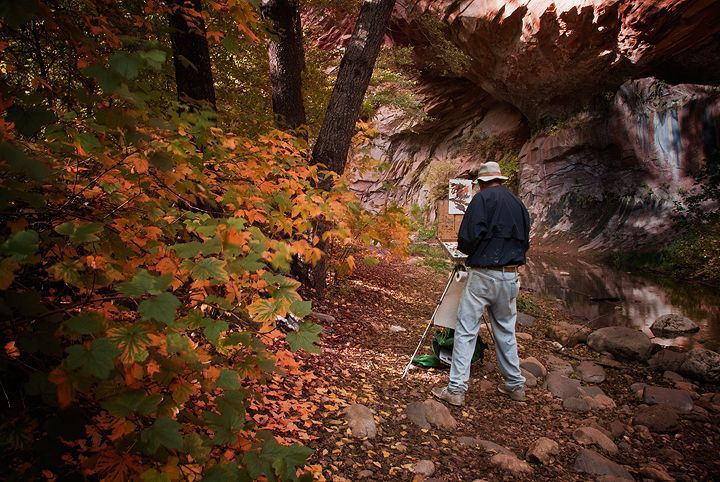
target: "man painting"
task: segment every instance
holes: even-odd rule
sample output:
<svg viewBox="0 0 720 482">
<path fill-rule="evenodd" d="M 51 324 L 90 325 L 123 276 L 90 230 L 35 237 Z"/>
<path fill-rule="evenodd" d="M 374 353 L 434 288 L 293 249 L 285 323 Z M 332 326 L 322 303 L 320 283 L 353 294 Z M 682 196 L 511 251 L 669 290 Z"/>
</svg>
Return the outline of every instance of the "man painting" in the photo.
<svg viewBox="0 0 720 482">
<path fill-rule="evenodd" d="M 525 400 L 525 378 L 521 375 L 515 331 L 517 313 L 516 304 L 519 289 L 518 266 L 525 264 L 525 256 L 529 246 L 530 219 L 527 209 L 519 199 L 501 184 L 508 178 L 501 174 L 499 165 L 492 161 L 480 166 L 477 180 L 481 191 L 474 196 L 465 213 L 458 234 L 458 249 L 467 255 L 468 278 L 459 304 L 449 382 L 448 386 L 432 388 L 432 395 L 452 405 L 460 406 L 464 405 L 470 371 L 471 359 L 477 339 L 482 315 L 485 308 L 489 308 L 498 366 L 505 381 L 498 386 L 499 391 L 517 402 Z"/>
</svg>

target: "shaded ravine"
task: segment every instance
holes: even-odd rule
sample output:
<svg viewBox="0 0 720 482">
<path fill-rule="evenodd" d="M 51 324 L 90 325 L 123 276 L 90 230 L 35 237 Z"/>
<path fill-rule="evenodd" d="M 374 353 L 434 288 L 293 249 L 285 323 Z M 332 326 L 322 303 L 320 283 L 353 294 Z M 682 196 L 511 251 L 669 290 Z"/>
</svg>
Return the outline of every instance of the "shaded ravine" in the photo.
<svg viewBox="0 0 720 482">
<path fill-rule="evenodd" d="M 411 420 L 410 405 L 428 400 L 431 387 L 447 382 L 447 369 L 413 369 L 404 381 L 399 376 L 422 333 L 445 284 L 446 274 L 373 252 L 382 262 L 375 267 L 361 266 L 347 279 L 339 281 L 326 300 L 316 301 L 315 310 L 332 316 L 324 320 L 323 353 L 310 360 L 317 375 L 330 382 L 325 401 L 311 432 L 318 438 L 309 444 L 316 451 L 311 462 L 320 465 L 327 481 L 424 481 L 528 480 L 579 481 L 594 478 L 573 468 L 584 446 L 573 435 L 579 428 L 598 425 L 609 432 L 611 425 L 623 429 L 612 437 L 621 450 L 607 457 L 624 468 L 638 480 L 655 463 L 677 480 L 712 480 L 720 476 L 720 463 L 714 455 L 720 450 L 720 409 L 697 419 L 682 416 L 679 436 L 647 432 L 631 424 L 634 414 L 642 405 L 629 386 L 638 381 L 660 386 L 674 386 L 658 372 L 651 372 L 645 364 L 625 361 L 605 368 L 607 380 L 591 388 L 603 391 L 616 407 L 579 413 L 566 409 L 562 401 L 540 385 L 528 389 L 528 402 L 514 403 L 494 389 L 499 380 L 492 349 L 486 352 L 485 364 L 473 367 L 466 407 L 449 409 L 457 424 L 454 429 L 422 428 Z M 548 326 L 558 321 L 579 321 L 554 302 L 524 291 L 522 295 L 536 305 L 538 315 L 533 326 L 522 326 L 521 357 L 536 357 L 551 369 L 555 357 L 576 371 L 581 360 L 602 361 L 599 354 L 582 345 L 558 351 L 545 335 Z M 524 462 L 528 449 L 544 436 L 558 442 L 559 450 L 552 463 L 545 465 L 529 461 L 531 474 L 514 474 L 498 464 L 493 455 L 476 444 L 481 440 L 494 442 Z M 371 418 L 377 427 L 377 435 L 371 438 L 354 436 L 344 412 L 352 404 L 362 404 L 373 412 Z M 423 478 L 412 472 L 419 461 L 433 461 L 434 475 Z M 697 386 L 697 393 L 706 396 L 718 387 Z"/>
</svg>

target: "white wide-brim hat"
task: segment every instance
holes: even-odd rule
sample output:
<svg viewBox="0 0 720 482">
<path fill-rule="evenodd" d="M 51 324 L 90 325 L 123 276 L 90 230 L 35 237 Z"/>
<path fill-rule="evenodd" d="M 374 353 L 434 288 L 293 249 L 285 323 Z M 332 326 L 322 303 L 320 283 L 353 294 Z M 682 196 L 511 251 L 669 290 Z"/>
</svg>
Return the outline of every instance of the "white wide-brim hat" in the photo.
<svg viewBox="0 0 720 482">
<path fill-rule="evenodd" d="M 502 175 L 500 167 L 498 163 L 493 161 L 482 164 L 479 168 L 477 178 L 475 182 L 486 182 L 497 179 L 500 180 L 506 180 L 509 178 Z"/>
</svg>

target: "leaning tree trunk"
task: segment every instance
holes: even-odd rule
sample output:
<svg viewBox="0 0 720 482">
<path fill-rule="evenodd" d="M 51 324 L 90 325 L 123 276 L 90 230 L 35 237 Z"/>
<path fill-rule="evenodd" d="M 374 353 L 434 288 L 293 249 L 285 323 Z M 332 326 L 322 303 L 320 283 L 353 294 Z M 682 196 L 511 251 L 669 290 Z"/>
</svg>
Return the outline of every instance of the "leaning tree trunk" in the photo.
<svg viewBox="0 0 720 482">
<path fill-rule="evenodd" d="M 202 9 L 201 0 L 165 0 L 170 9 L 168 15 L 178 96 L 179 100 L 193 108 L 197 108 L 204 102 L 209 102 L 214 109 L 216 105 L 216 97 L 204 20 L 202 16 Z"/>
<path fill-rule="evenodd" d="M 395 0 L 364 0 L 353 34 L 346 46 L 346 50 L 340 65 L 338 75 L 324 120 L 312 153 L 312 162 L 325 165 L 331 171 L 341 174 L 344 170 L 355 127 L 363 101 L 395 2 Z M 325 288 L 328 265 L 328 244 L 322 240 L 320 248 L 326 252 L 316 267 L 308 272 L 308 280 L 303 280 L 321 296 Z M 320 223 L 317 227 L 319 239 L 328 228 L 324 223 Z M 330 177 L 320 182 L 322 187 L 329 189 L 332 182 Z"/>
<path fill-rule="evenodd" d="M 346 50 L 340 65 L 338 75 L 324 120 L 312 153 L 312 162 L 325 164 L 330 170 L 339 174 L 343 172 L 363 99 L 366 92 L 383 39 L 387 24 L 396 0 L 364 0 L 353 34 L 346 46 Z"/>
<path fill-rule="evenodd" d="M 277 127 L 284 130 L 295 130 L 307 123 L 302 94 L 302 74 L 305 64 L 300 15 L 299 11 L 298 0 L 262 0 L 262 14 L 270 23 L 271 37 L 268 47 L 271 87 L 272 87 L 272 106 Z"/>
</svg>

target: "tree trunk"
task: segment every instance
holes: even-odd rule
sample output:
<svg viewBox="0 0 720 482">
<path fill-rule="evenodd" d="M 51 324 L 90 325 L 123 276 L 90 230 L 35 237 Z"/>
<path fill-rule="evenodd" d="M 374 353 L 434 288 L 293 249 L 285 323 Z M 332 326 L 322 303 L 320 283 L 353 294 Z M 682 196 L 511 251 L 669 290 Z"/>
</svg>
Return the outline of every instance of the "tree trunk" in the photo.
<svg viewBox="0 0 720 482">
<path fill-rule="evenodd" d="M 340 174 L 344 171 L 350 146 L 361 107 L 385 33 L 386 27 L 393 10 L 395 0 L 365 0 L 363 4 L 353 33 L 348 43 L 340 65 L 338 75 L 324 120 L 312 153 L 311 162 L 321 163 L 334 172 Z M 316 267 L 312 268 L 302 281 L 315 290 L 321 298 L 325 289 L 328 264 L 327 255 L 324 255 Z M 317 234 L 322 240 L 322 235 L 328 228 L 323 222 L 317 226 Z M 321 181 L 321 186 L 327 189 L 331 188 L 331 177 Z M 328 249 L 327 241 L 321 241 L 318 247 L 324 251 Z"/>
<path fill-rule="evenodd" d="M 277 127 L 284 130 L 294 130 L 307 123 L 302 94 L 302 72 L 305 66 L 302 32 L 298 0 L 262 0 L 262 14 L 270 23 L 271 37 L 268 47 L 271 87 L 272 85 L 272 106 Z"/>
<path fill-rule="evenodd" d="M 168 15 L 178 96 L 180 101 L 194 108 L 198 108 L 202 102 L 209 102 L 214 109 L 216 105 L 216 97 L 204 20 L 201 14 L 202 10 L 201 0 L 166 0 L 170 10 Z"/>
<path fill-rule="evenodd" d="M 363 4 L 352 36 L 346 46 L 346 50 L 340 65 L 338 75 L 324 120 L 312 153 L 312 162 L 325 164 L 331 171 L 341 174 L 344 170 L 356 123 L 365 93 L 367 89 L 382 42 L 387 25 L 396 0 L 365 0 Z M 325 181 L 325 187 L 329 187 L 329 181 Z"/>
</svg>

